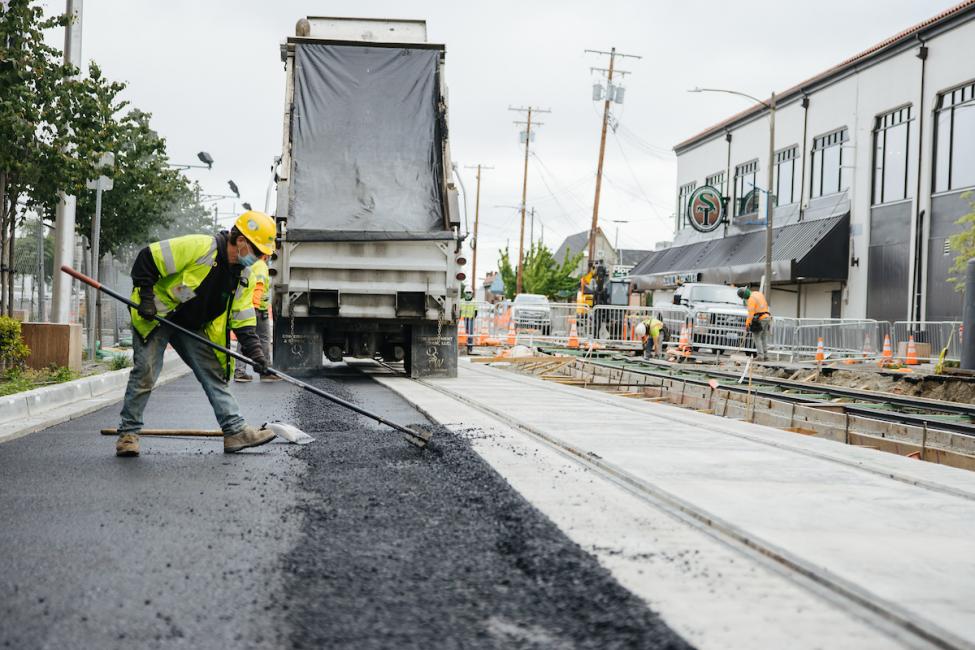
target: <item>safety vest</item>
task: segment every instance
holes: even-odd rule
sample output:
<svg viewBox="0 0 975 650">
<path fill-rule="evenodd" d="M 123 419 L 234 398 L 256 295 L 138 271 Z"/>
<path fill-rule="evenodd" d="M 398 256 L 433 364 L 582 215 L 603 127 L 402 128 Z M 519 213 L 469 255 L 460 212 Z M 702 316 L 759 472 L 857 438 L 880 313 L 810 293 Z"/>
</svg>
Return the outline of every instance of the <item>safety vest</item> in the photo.
<svg viewBox="0 0 975 650">
<path fill-rule="evenodd" d="M 648 333 L 651 337 L 656 336 L 664 326 L 664 323 L 658 319 L 654 318 L 648 318 L 643 321 L 644 326 L 645 326 Z"/>
<path fill-rule="evenodd" d="M 460 306 L 460 314 L 462 318 L 474 318 L 476 315 L 476 304 L 472 302 L 462 302 Z"/>
<path fill-rule="evenodd" d="M 267 265 L 263 259 L 259 259 L 256 263 L 244 269 L 241 277 L 248 277 L 248 283 L 253 287 L 260 283 L 264 285 L 264 290 L 256 307 L 257 311 L 266 312 L 270 309 L 270 277 Z"/>
<path fill-rule="evenodd" d="M 180 305 L 195 297 L 195 291 L 217 264 L 217 237 L 206 235 L 187 235 L 150 244 L 149 249 L 161 277 L 153 286 L 157 315 L 164 316 L 171 313 Z M 252 304 L 253 284 L 242 276 L 234 293 L 223 312 L 204 326 L 204 333 L 209 340 L 224 347 L 230 347 L 230 330 L 250 326 L 256 326 L 256 313 Z M 158 321 L 143 319 L 134 308 L 130 310 L 133 327 L 144 340 L 159 325 Z M 233 374 L 234 360 L 222 352 L 214 350 L 219 363 L 226 368 L 226 379 Z M 140 303 L 139 290 L 134 288 L 131 298 L 136 304 Z"/>
<path fill-rule="evenodd" d="M 746 320 L 746 327 L 751 325 L 752 320 L 756 315 L 761 321 L 770 318 L 769 307 L 766 299 L 763 293 L 758 291 L 752 291 L 746 302 L 748 316 Z"/>
</svg>

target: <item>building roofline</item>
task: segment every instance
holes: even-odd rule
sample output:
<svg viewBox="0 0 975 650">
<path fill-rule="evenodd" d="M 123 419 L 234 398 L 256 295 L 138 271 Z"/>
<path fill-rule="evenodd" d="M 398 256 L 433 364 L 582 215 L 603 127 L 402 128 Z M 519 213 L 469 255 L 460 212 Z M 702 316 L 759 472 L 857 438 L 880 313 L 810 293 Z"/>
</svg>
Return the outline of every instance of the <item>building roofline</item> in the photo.
<svg viewBox="0 0 975 650">
<path fill-rule="evenodd" d="M 966 0 L 941 12 L 870 47 L 826 70 L 795 85 L 776 95 L 777 104 L 789 102 L 806 94 L 812 90 L 812 86 L 824 85 L 856 68 L 909 45 L 913 41 L 920 40 L 926 32 L 938 29 L 947 24 L 959 20 L 965 21 L 975 19 L 975 0 Z M 679 154 L 699 144 L 725 132 L 751 118 L 764 114 L 768 108 L 766 104 L 755 104 L 679 143 L 674 146 L 674 151 Z"/>
</svg>

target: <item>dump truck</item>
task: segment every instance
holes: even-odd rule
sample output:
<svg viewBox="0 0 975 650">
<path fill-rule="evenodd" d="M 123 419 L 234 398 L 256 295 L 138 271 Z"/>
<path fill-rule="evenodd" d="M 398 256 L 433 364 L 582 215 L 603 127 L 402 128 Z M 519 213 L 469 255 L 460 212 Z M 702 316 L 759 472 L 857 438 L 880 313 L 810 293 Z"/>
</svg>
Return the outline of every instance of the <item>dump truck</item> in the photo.
<svg viewBox="0 0 975 650">
<path fill-rule="evenodd" d="M 458 308 L 464 263 L 457 192 L 453 181 L 448 132 L 444 45 L 428 43 L 425 21 L 310 17 L 299 20 L 294 34 L 280 46 L 286 74 L 282 153 L 275 170 L 279 245 L 271 261 L 274 324 L 273 347 L 274 365 L 293 372 L 312 371 L 348 357 L 402 362 L 409 376 L 456 376 Z"/>
</svg>

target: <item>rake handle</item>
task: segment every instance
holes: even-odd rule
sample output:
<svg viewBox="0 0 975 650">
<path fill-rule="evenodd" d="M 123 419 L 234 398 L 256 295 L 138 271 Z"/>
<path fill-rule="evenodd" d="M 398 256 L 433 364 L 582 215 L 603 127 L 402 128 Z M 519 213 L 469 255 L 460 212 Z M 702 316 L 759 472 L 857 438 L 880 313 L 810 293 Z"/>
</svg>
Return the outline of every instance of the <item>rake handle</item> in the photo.
<svg viewBox="0 0 975 650">
<path fill-rule="evenodd" d="M 271 367 L 267 367 L 267 372 L 274 374 L 289 383 L 304 390 L 408 435 L 415 435 L 412 431 L 403 426 L 392 422 L 359 406 L 304 382 Z M 159 315 L 154 315 L 154 320 L 170 327 L 212 348 L 250 365 L 255 365 L 254 361 L 244 355 L 216 343 Z M 120 301 L 136 310 L 139 306 L 129 298 L 68 266 L 62 265 L 60 270 L 79 281 Z"/>
</svg>

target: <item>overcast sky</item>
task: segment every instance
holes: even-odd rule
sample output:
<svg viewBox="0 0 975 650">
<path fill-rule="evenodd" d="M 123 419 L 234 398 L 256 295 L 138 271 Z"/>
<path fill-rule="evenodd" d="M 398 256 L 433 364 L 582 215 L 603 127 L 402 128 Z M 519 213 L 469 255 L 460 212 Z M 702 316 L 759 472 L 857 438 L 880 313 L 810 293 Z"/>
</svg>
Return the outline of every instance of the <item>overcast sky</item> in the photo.
<svg viewBox="0 0 975 650">
<path fill-rule="evenodd" d="M 687 94 L 696 85 L 737 89 L 758 96 L 790 86 L 954 4 L 948 0 L 741 0 L 737 1 L 507 0 L 480 3 L 439 0 L 84 0 L 83 58 L 97 61 L 109 77 L 129 83 L 127 98 L 136 106 L 153 114 L 154 128 L 167 139 L 173 162 L 195 162 L 198 150 L 209 151 L 216 161 L 212 170 L 187 171 L 211 193 L 228 193 L 226 180 L 235 179 L 245 201 L 263 207 L 271 160 L 280 153 L 284 82 L 278 44 L 293 32 L 296 20 L 307 15 L 356 16 L 426 19 L 430 41 L 446 44 L 452 154 L 470 194 L 468 205 L 473 228 L 474 172 L 463 167 L 480 163 L 494 167 L 482 179 L 479 276 L 496 267 L 497 252 L 510 237 L 513 255 L 517 255 L 518 213 L 509 206 L 520 203 L 523 150 L 509 105 L 534 105 L 551 109 L 537 135 L 529 168 L 528 206 L 536 206 L 536 239 L 544 223 L 545 242 L 554 249 L 566 235 L 588 229 L 591 216 L 602 104 L 592 102 L 593 66 L 605 67 L 607 58 L 584 54 L 583 49 L 611 49 L 644 57 L 620 61 L 618 66 L 633 73 L 625 77 L 625 104 L 613 108 L 620 127 L 608 140 L 599 222 L 612 240 L 619 219 L 623 248 L 648 248 L 671 237 L 676 168 L 672 145 L 748 105 L 734 96 Z M 48 11 L 63 11 L 64 2 L 46 0 Z M 220 203 L 230 222 L 234 200 Z"/>
</svg>

